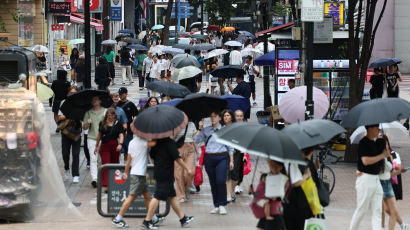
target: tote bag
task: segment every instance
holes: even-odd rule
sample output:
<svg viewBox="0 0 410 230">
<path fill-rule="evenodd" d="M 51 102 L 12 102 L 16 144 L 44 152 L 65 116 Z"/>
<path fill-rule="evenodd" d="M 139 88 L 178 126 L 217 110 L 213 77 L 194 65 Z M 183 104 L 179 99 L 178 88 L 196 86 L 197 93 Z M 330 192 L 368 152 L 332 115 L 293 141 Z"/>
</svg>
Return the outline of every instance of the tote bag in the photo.
<svg viewBox="0 0 410 230">
<path fill-rule="evenodd" d="M 306 219 L 305 222 L 304 230 L 327 230 L 327 223 L 326 219 L 316 218 L 309 218 L 311 219 Z"/>
<path fill-rule="evenodd" d="M 321 213 L 322 208 L 321 207 L 317 188 L 315 183 L 312 178 L 311 176 L 309 179 L 304 182 L 301 186 L 302 189 L 305 195 L 308 202 L 310 208 L 313 214 L 313 215 L 317 215 Z"/>
</svg>

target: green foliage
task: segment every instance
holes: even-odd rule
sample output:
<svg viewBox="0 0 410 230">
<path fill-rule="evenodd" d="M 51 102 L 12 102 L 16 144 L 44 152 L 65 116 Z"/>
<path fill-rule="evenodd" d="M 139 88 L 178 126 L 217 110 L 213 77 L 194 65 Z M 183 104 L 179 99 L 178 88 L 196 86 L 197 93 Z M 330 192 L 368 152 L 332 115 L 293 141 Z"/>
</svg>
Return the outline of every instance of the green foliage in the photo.
<svg viewBox="0 0 410 230">
<path fill-rule="evenodd" d="M 4 4 L 0 4 L 0 32 L 7 32 L 6 25 L 2 16 L 1 15 L 7 14 L 11 15 L 14 22 L 18 23 L 19 21 L 19 16 L 18 11 L 19 10 L 15 9 L 6 8 Z"/>
<path fill-rule="evenodd" d="M 275 2 L 277 3 L 273 6 L 272 7 L 272 11 L 279 16 L 285 16 L 291 13 L 291 6 L 292 5 L 279 2 Z"/>
<path fill-rule="evenodd" d="M 204 0 L 205 10 L 207 13 L 208 11 L 209 19 L 209 23 L 212 24 L 222 26 L 226 25 L 229 21 L 229 19 L 237 14 L 237 12 L 242 11 L 245 9 L 249 8 L 249 4 L 247 3 L 238 3 L 238 0 Z M 237 4 L 236 8 L 233 7 L 232 4 Z M 200 0 L 191 0 L 194 2 L 194 1 L 198 1 L 200 4 Z"/>
</svg>

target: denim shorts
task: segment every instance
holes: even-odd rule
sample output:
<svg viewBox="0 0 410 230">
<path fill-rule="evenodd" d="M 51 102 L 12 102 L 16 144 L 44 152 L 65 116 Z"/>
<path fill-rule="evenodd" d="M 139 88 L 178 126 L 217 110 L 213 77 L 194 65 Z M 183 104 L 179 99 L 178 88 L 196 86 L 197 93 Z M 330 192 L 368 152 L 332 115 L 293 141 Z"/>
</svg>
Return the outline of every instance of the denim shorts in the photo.
<svg viewBox="0 0 410 230">
<path fill-rule="evenodd" d="M 392 185 L 391 180 L 380 180 L 382 186 L 383 192 L 383 199 L 394 197 L 395 197 L 395 196 Z"/>
</svg>

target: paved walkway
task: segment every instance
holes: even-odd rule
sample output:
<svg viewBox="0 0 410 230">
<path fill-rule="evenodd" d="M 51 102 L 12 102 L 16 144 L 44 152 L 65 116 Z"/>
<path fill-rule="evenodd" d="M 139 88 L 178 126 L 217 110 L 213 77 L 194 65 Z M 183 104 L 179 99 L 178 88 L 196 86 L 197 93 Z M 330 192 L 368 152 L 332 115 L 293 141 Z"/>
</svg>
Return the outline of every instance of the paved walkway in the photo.
<svg viewBox="0 0 410 230">
<path fill-rule="evenodd" d="M 205 171 L 204 171 L 204 178 L 205 180 L 200 193 L 192 196 L 192 201 L 181 204 L 183 211 L 188 214 L 195 216 L 195 220 L 189 228 L 194 229 L 227 230 L 232 229 L 254 229 L 256 225 L 257 221 L 253 216 L 248 206 L 250 199 L 246 192 L 239 196 L 236 203 L 228 205 L 228 215 L 222 216 L 207 214 L 212 207 L 210 188 Z M 35 223 L 13 224 L 0 225 L 0 229 L 54 229 L 116 229 L 111 224 L 111 218 L 104 218 L 98 215 L 96 207 L 96 190 L 90 187 L 91 178 L 88 171 L 85 166 L 85 162 L 84 155 L 81 153 L 80 161 L 81 165 L 80 176 L 81 180 L 79 184 L 65 183 L 69 196 L 73 202 L 81 203 L 78 209 L 82 214 L 84 218 L 68 222 L 61 222 L 51 221 L 47 223 Z M 326 209 L 326 213 L 329 223 L 329 229 L 336 230 L 343 230 L 347 229 L 353 212 L 355 207 L 355 199 L 356 195 L 354 190 L 355 178 L 354 172 L 356 168 L 354 164 L 339 163 L 336 165 L 329 165 L 336 172 L 336 186 L 334 191 L 331 196 L 331 205 Z M 47 117 L 49 121 L 51 138 L 53 145 L 53 149 L 57 157 L 61 169 L 63 169 L 61 157 L 61 153 L 60 134 L 55 134 L 55 125 L 52 118 L 51 108 L 46 105 Z M 262 109 L 263 103 L 263 98 L 262 79 L 256 79 L 257 91 L 257 100 L 258 106 L 252 108 L 252 114 L 251 121 L 256 121 L 255 112 Z M 395 149 L 401 154 L 404 166 L 410 164 L 410 146 L 406 143 L 394 143 Z M 135 84 L 126 86 L 129 90 L 129 98 L 137 104 L 139 97 L 147 97 L 147 92 L 138 90 L 137 79 Z M 409 197 L 405 196 L 403 201 L 399 201 L 399 206 L 400 212 L 404 221 L 410 222 L 410 214 Z M 180 229 L 179 223 L 175 215 L 172 211 L 160 229 Z M 407 76 L 401 86 L 400 96 L 410 101 L 410 78 Z M 142 219 L 134 218 L 126 218 L 127 223 L 134 229 L 141 229 Z M 259 173 L 269 171 L 264 160 L 260 160 L 257 169 L 257 179 Z M 410 190 L 410 177 L 403 174 L 404 194 Z M 120 73 L 117 69 L 116 85 L 110 88 L 112 92 L 117 91 L 121 86 Z M 366 216 L 362 223 L 361 229 L 365 230 L 370 229 L 370 217 Z M 244 177 L 243 188 L 247 188 L 253 178 L 249 175 Z M 252 158 L 252 163 L 254 167 L 256 158 Z M 107 197 L 103 194 L 103 201 Z M 344 154 L 339 152 L 334 152 L 337 154 Z M 201 91 L 205 90 L 204 85 Z"/>
</svg>

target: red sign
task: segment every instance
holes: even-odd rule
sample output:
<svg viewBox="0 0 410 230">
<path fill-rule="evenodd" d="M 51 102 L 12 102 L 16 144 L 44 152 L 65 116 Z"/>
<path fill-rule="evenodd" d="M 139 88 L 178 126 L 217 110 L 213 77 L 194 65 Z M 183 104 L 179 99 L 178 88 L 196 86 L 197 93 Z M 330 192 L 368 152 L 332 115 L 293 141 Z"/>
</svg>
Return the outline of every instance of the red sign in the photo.
<svg viewBox="0 0 410 230">
<path fill-rule="evenodd" d="M 62 24 L 52 24 L 51 29 L 53 31 L 60 31 L 64 30 L 64 25 Z"/>
<path fill-rule="evenodd" d="M 299 60 L 278 60 L 277 66 L 278 70 L 278 74 L 293 75 L 297 73 L 298 72 L 298 68 Z"/>
<path fill-rule="evenodd" d="M 99 6 L 100 2 L 99 4 L 99 0 L 89 0 L 90 2 L 90 11 L 92 11 L 96 10 Z M 83 6 L 85 5 L 84 0 L 83 1 Z"/>
<path fill-rule="evenodd" d="M 124 184 L 126 182 L 125 178 L 124 173 L 120 173 L 122 172 L 118 170 L 116 170 L 114 176 L 114 181 L 118 184 Z"/>
<path fill-rule="evenodd" d="M 290 79 L 294 79 L 294 77 L 289 77 L 279 76 L 278 79 L 278 91 L 289 91 L 290 89 L 288 85 L 288 83 Z"/>
</svg>

